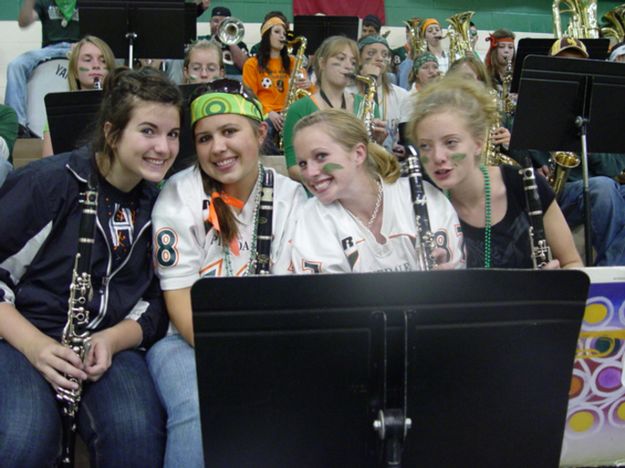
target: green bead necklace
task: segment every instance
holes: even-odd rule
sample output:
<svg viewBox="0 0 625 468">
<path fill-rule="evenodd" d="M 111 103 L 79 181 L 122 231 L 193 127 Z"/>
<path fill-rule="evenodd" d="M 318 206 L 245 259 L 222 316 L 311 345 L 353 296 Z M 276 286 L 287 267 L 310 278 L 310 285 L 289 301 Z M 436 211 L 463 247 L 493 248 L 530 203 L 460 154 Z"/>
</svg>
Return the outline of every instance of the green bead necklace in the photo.
<svg viewBox="0 0 625 468">
<path fill-rule="evenodd" d="M 491 268 L 491 221 L 492 217 L 491 202 L 491 188 L 489 172 L 486 166 L 481 163 L 479 167 L 483 175 L 484 179 L 485 203 L 485 217 L 484 240 L 484 268 Z M 451 201 L 451 194 L 449 191 L 445 190 L 446 197 Z"/>
<path fill-rule="evenodd" d="M 484 268 L 491 268 L 491 217 L 492 213 L 491 206 L 491 186 L 489 173 L 487 167 L 480 163 L 480 169 L 484 178 L 485 202 L 485 217 L 484 240 Z"/>
<path fill-rule="evenodd" d="M 260 203 L 261 193 L 261 185 L 264 174 L 264 168 L 259 162 L 259 174 L 253 190 L 254 196 L 254 209 L 252 225 L 252 236 L 250 250 L 250 258 L 247 269 L 243 274 L 243 276 L 247 276 L 252 275 L 256 268 L 257 254 L 257 241 Z M 234 276 L 229 246 L 224 244 L 223 249 L 226 276 L 229 277 Z"/>
</svg>

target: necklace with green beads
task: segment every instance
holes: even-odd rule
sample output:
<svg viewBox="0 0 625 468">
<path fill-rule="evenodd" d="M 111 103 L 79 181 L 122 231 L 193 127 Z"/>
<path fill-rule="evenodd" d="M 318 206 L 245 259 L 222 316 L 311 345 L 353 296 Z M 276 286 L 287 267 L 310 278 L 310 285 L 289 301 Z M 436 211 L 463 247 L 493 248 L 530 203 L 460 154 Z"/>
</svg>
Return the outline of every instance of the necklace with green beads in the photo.
<svg viewBox="0 0 625 468">
<path fill-rule="evenodd" d="M 485 216 L 484 239 L 484 268 L 491 268 L 491 222 L 492 218 L 491 199 L 491 189 L 490 176 L 486 165 L 480 164 L 479 168 L 483 175 L 484 179 L 485 207 Z M 449 191 L 446 191 L 447 198 L 451 201 L 451 195 Z"/>
</svg>

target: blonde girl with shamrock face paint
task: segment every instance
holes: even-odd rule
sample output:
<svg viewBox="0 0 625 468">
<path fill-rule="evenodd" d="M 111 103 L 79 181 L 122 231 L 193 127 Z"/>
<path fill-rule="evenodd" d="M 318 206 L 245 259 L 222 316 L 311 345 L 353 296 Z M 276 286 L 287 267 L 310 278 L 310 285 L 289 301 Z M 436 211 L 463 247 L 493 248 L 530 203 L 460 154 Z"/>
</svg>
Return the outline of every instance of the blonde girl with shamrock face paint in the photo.
<svg viewBox="0 0 625 468">
<path fill-rule="evenodd" d="M 195 366 L 190 288 L 200 277 L 241 276 L 263 273 L 288 274 L 290 256 L 287 251 L 287 242 L 299 207 L 306 199 L 303 186 L 260 165 L 259 151 L 267 132 L 260 104 L 246 93 L 240 82 L 222 78 L 206 85 L 191 103 L 191 120 L 198 163 L 171 177 L 163 188 L 153 212 L 155 261 L 171 324 L 169 335 L 153 346 L 147 357 L 149 367 L 167 412 L 168 430 L 165 466 L 204 467 Z M 263 264 L 264 255 L 269 256 L 269 263 Z"/>
<path fill-rule="evenodd" d="M 400 178 L 399 162 L 378 145 L 368 142 L 366 130 L 362 122 L 352 115 L 340 110 L 325 110 L 309 115 L 299 121 L 294 130 L 294 145 L 303 182 L 315 197 L 303 209 L 293 236 L 292 253 L 293 267 L 297 273 L 322 273 L 419 270 L 416 246 L 417 230 L 408 178 Z M 433 252 L 438 268 L 462 268 L 462 239 L 457 216 L 448 200 L 437 189 L 424 182 L 430 224 L 436 246 Z"/>
<path fill-rule="evenodd" d="M 448 194 L 462 225 L 469 268 L 531 268 L 529 225 L 523 181 L 517 169 L 511 166 L 486 167 L 479 164 L 487 132 L 496 117 L 497 108 L 484 85 L 476 81 L 450 76 L 425 88 L 418 96 L 412 118 L 409 124 L 410 137 L 420 153 L 422 166 L 434 183 Z M 546 238 L 555 259 L 548 264 L 546 268 L 583 266 L 575 248 L 571 234 L 551 189 L 543 178 L 537 174 L 536 180 L 541 201 Z"/>
</svg>

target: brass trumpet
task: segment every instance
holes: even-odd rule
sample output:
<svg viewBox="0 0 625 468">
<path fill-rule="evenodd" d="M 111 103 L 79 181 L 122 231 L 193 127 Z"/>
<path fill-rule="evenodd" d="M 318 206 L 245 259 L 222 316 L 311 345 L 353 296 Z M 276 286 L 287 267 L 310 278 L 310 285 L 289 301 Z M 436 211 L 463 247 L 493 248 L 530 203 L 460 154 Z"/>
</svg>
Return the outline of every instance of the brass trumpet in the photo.
<svg viewBox="0 0 625 468">
<path fill-rule="evenodd" d="M 245 33 L 245 29 L 242 21 L 237 18 L 231 17 L 227 17 L 221 22 L 216 35 L 220 42 L 226 45 L 234 45 L 239 43 L 242 39 Z"/>
<path fill-rule="evenodd" d="M 551 153 L 550 174 L 548 182 L 554 191 L 556 198 L 559 196 L 567 180 L 570 170 L 576 167 L 580 164 L 580 160 L 575 153 L 571 152 L 557 151 Z"/>
</svg>

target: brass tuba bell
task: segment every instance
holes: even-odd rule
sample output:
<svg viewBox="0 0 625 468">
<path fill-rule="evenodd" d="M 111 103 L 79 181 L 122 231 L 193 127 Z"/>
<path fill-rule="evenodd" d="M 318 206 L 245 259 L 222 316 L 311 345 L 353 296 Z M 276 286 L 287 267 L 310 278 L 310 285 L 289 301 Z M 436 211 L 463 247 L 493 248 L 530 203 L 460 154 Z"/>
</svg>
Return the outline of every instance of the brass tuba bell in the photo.
<svg viewBox="0 0 625 468">
<path fill-rule="evenodd" d="M 245 29 L 242 21 L 237 18 L 231 17 L 227 17 L 221 22 L 216 35 L 220 42 L 226 45 L 233 45 L 239 43 L 242 39 L 245 33 Z"/>
<path fill-rule="evenodd" d="M 564 36 L 581 39 L 586 38 L 599 38 L 599 30 L 597 22 L 597 0 L 554 0 L 552 4 L 554 35 L 559 39 L 563 37 L 561 22 L 561 15 L 565 13 L 569 13 L 570 17 L 568 26 Z M 566 5 L 566 9 L 559 9 L 562 2 Z"/>
<path fill-rule="evenodd" d="M 427 44 L 424 36 L 421 31 L 423 20 L 420 18 L 415 17 L 407 21 L 403 21 L 407 29 L 410 43 L 411 51 L 411 59 L 415 58 L 427 50 Z"/>
<path fill-rule="evenodd" d="M 466 11 L 453 15 L 445 20 L 449 23 L 448 32 L 449 42 L 449 62 L 450 64 L 468 54 L 474 54 L 469 35 L 469 31 L 471 19 L 475 13 L 474 11 Z"/>
<path fill-rule="evenodd" d="M 615 39 L 616 43 L 619 43 L 625 40 L 625 3 L 610 10 L 601 17 L 608 24 L 600 29 L 600 30 L 603 37 L 610 37 Z"/>
</svg>

